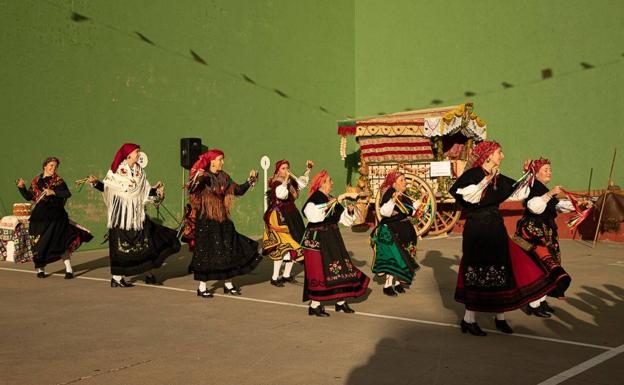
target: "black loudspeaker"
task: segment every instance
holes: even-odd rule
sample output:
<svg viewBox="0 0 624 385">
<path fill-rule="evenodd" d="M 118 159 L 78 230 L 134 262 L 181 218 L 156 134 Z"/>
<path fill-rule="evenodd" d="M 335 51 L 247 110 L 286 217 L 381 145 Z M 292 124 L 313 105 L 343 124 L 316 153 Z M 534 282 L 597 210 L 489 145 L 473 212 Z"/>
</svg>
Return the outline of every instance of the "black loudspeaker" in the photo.
<svg viewBox="0 0 624 385">
<path fill-rule="evenodd" d="M 180 154 L 181 166 L 186 169 L 190 170 L 192 166 L 197 160 L 201 154 L 202 147 L 201 138 L 180 138 Z"/>
</svg>

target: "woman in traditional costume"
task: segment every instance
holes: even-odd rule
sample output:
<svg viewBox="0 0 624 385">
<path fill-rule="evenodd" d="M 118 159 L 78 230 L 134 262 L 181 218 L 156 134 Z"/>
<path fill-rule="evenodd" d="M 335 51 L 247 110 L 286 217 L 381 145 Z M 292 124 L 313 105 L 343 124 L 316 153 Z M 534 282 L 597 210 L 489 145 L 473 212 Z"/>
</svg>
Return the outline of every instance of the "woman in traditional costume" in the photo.
<svg viewBox="0 0 624 385">
<path fill-rule="evenodd" d="M 345 298 L 356 298 L 364 295 L 369 283 L 369 278 L 354 266 L 346 248 L 338 227 L 338 223 L 348 226 L 352 225 L 355 218 L 354 213 L 355 207 L 349 204 L 346 210 L 341 204 L 346 198 L 355 199 L 354 193 L 346 193 L 335 198 L 331 196 L 333 182 L 327 171 L 323 170 L 314 176 L 311 186 L 308 199 L 305 203 L 302 211 L 308 222 L 302 243 L 304 250 L 305 280 L 304 285 L 303 301 L 310 300 L 308 314 L 323 317 L 329 316 L 320 302 L 338 300 L 335 306 L 336 312 L 354 313 L 347 303 Z"/>
<path fill-rule="evenodd" d="M 188 186 L 192 211 L 189 215 L 194 218 L 194 247 L 192 260 L 189 269 L 194 275 L 194 279 L 200 283 L 196 294 L 204 298 L 209 298 L 213 296 L 212 292 L 207 289 L 207 280 L 225 280 L 224 292 L 233 295 L 241 295 L 241 289 L 233 285 L 231 278 L 249 273 L 256 268 L 262 258 L 258 251 L 258 242 L 238 233 L 230 217 L 230 212 L 235 196 L 241 196 L 257 181 L 257 171 L 252 169 L 246 182 L 239 185 L 223 170 L 224 154 L 221 150 L 213 149 L 201 155 L 197 162 L 192 167 Z"/>
<path fill-rule="evenodd" d="M 273 261 L 273 273 L 270 282 L 273 286 L 283 287 L 285 282 L 294 282 L 291 272 L 294 262 L 303 260 L 303 251 L 300 245 L 305 229 L 303 220 L 295 204 L 301 190 L 306 187 L 309 181 L 309 174 L 314 162 L 307 160 L 306 165 L 306 172 L 298 178 L 292 175 L 290 171 L 290 163 L 286 160 L 281 160 L 276 163 L 274 174 L 269 180 L 269 189 L 267 193 L 267 209 L 264 215 L 265 228 L 262 245 L 262 253 Z M 283 263 L 284 265 L 283 276 L 279 274 Z"/>
<path fill-rule="evenodd" d="M 561 256 L 558 237 L 556 219 L 558 211 L 573 211 L 574 208 L 570 200 L 560 200 L 555 197 L 563 191 L 559 185 L 551 189 L 545 186 L 552 180 L 552 171 L 550 161 L 542 157 L 529 163 L 526 170 L 531 174 L 532 186 L 529 195 L 524 202 L 525 209 L 524 216 L 518 221 L 514 240 L 538 262 L 544 270 L 549 272 L 556 280 L 556 288 L 547 295 L 558 298 L 563 298 L 571 282 L 571 278 L 561 266 Z M 527 314 L 545 318 L 549 318 L 554 311 L 546 301 L 546 295 L 530 303 L 524 309 Z"/>
<path fill-rule="evenodd" d="M 528 189 L 517 189 L 514 180 L 498 172 L 504 155 L 499 144 L 492 141 L 484 141 L 475 146 L 472 155 L 472 166 L 462 174 L 451 188 L 450 192 L 462 207 L 466 217 L 462 242 L 463 254 L 459 268 L 455 299 L 465 305 L 466 311 L 460 324 L 462 332 L 480 336 L 486 336 L 477 323 L 475 311 L 496 313 L 495 322 L 496 328 L 505 333 L 514 333 L 505 319 L 504 312 L 520 308 L 530 302 L 539 299 L 554 289 L 556 285 L 554 277 L 541 269 L 520 247 L 509 238 L 498 206 L 505 200 L 521 200 L 528 196 Z"/>
<path fill-rule="evenodd" d="M 125 143 L 117 152 L 104 180 L 100 182 L 94 175 L 87 178 L 93 187 L 102 192 L 107 209 L 107 221 L 110 265 L 112 277 L 110 287 L 133 287 L 132 283 L 125 281 L 124 277 L 145 273 L 145 283 L 156 284 L 157 280 L 152 271 L 162 265 L 166 258 L 180 250 L 181 244 L 177 238 L 175 230 L 156 224 L 145 214 L 145 205 L 156 198 L 163 199 L 163 187 L 160 181 L 153 187 L 149 184 L 144 170 L 139 163 L 140 145 Z"/>
<path fill-rule="evenodd" d="M 64 207 L 71 194 L 65 182 L 56 172 L 61 160 L 55 157 L 49 157 L 43 161 L 43 172 L 35 177 L 27 189 L 23 179 L 17 180 L 17 186 L 24 199 L 33 201 L 34 205 L 29 220 L 29 236 L 33 252 L 33 259 L 38 278 L 46 278 L 45 268 L 48 264 L 62 259 L 65 266 L 65 280 L 74 278 L 70 256 L 82 243 L 89 242 L 93 237 L 89 231 L 70 220 Z"/>
<path fill-rule="evenodd" d="M 375 256 L 372 268 L 373 273 L 386 278 L 383 288 L 383 293 L 388 296 L 397 296 L 397 293 L 405 293 L 404 285 L 410 285 L 416 272 L 420 267 L 415 259 L 416 255 L 417 236 L 410 218 L 415 215 L 420 202 L 411 199 L 405 194 L 407 183 L 404 175 L 397 171 L 388 173 L 380 188 L 381 199 L 380 206 L 381 221 L 371 235 L 371 242 Z"/>
</svg>

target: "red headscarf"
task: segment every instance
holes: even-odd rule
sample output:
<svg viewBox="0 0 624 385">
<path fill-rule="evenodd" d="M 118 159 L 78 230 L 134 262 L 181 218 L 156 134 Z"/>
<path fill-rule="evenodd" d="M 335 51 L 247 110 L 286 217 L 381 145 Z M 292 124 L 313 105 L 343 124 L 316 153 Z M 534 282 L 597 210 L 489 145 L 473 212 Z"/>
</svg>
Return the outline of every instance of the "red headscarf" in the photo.
<svg viewBox="0 0 624 385">
<path fill-rule="evenodd" d="M 498 149 L 501 148 L 500 144 L 494 141 L 482 141 L 475 146 L 471 155 L 473 160 L 472 167 L 478 167 L 482 165 L 486 161 L 488 157 Z"/>
<path fill-rule="evenodd" d="M 127 157 L 132 152 L 140 147 L 139 145 L 131 143 L 124 143 L 117 152 L 112 163 L 110 168 L 112 172 L 116 172 L 119 166 Z"/>
<path fill-rule="evenodd" d="M 320 172 L 315 175 L 312 179 L 312 181 L 308 195 L 310 196 L 320 188 L 327 179 L 329 176 L 328 172 L 325 170 L 321 170 Z"/>
<path fill-rule="evenodd" d="M 194 163 L 190 171 L 189 180 L 193 179 L 196 173 L 201 169 L 207 170 L 210 166 L 210 162 L 215 159 L 219 156 L 225 156 L 222 150 L 216 149 L 212 149 L 200 155 L 198 160 Z"/>
<path fill-rule="evenodd" d="M 551 164 L 550 160 L 545 158 L 539 157 L 541 158 L 531 161 L 527 169 L 524 170 L 525 172 L 530 171 L 535 175 L 537 174 L 542 167 L 548 164 Z"/>
<path fill-rule="evenodd" d="M 386 190 L 391 187 L 398 178 L 400 176 L 404 174 L 398 171 L 392 171 L 386 175 L 385 179 L 380 188 L 380 191 L 384 192 Z"/>
<path fill-rule="evenodd" d="M 279 171 L 282 165 L 287 164 L 290 166 L 290 164 L 288 160 L 284 159 L 277 161 L 275 166 L 275 170 L 273 176 L 275 176 Z"/>
</svg>

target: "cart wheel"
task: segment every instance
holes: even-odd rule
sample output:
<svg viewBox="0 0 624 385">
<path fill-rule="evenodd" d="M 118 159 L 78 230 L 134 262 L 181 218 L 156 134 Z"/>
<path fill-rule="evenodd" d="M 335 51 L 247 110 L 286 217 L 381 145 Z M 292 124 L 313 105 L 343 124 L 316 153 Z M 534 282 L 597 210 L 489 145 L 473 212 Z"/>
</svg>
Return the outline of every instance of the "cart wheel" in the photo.
<svg viewBox="0 0 624 385">
<path fill-rule="evenodd" d="M 412 219 L 417 235 L 421 236 L 427 233 L 427 232 L 434 222 L 436 209 L 436 203 L 434 194 L 430 186 L 422 179 L 411 173 L 404 173 L 406 179 L 407 185 L 406 195 L 422 202 L 419 208 L 419 211 Z M 379 191 L 375 198 L 375 211 L 377 220 L 381 221 L 380 206 L 381 196 Z"/>
<path fill-rule="evenodd" d="M 429 230 L 429 235 L 439 235 L 447 233 L 451 231 L 460 217 L 461 211 L 459 207 L 454 203 L 438 203 L 437 208 L 435 214 L 435 219 L 432 225 Z"/>
</svg>

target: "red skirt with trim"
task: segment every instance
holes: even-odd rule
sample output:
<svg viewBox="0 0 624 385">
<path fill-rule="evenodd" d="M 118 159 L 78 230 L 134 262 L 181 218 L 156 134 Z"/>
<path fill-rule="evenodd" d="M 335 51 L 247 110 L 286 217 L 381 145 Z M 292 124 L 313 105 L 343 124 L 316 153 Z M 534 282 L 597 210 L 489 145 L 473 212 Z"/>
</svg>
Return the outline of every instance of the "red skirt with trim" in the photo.
<svg viewBox="0 0 624 385">
<path fill-rule="evenodd" d="M 506 267 L 512 271 L 501 271 L 501 269 L 483 267 L 475 268 L 464 265 L 464 258 L 460 264 L 455 297 L 456 301 L 465 304 L 467 310 L 486 312 L 504 312 L 517 309 L 548 294 L 557 287 L 558 276 L 552 272 L 547 271 L 535 262 L 527 253 L 508 237 L 509 252 L 511 265 Z"/>
<path fill-rule="evenodd" d="M 355 270 L 355 278 L 348 281 L 327 285 L 327 281 L 323 264 L 323 258 L 320 251 L 308 249 L 304 249 L 305 279 L 304 288 L 303 301 L 311 300 L 320 301 L 325 301 L 338 300 L 346 298 L 356 298 L 364 295 L 369 283 L 369 278 L 354 266 L 350 266 Z"/>
</svg>

